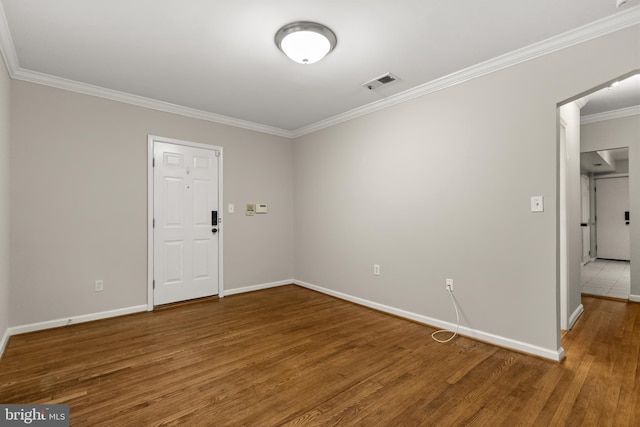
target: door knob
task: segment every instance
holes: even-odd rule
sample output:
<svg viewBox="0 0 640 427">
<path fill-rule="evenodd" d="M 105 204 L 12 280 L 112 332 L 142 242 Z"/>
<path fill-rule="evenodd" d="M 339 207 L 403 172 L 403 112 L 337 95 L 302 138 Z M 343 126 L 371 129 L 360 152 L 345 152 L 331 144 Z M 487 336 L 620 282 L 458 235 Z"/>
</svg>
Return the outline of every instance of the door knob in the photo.
<svg viewBox="0 0 640 427">
<path fill-rule="evenodd" d="M 212 232 L 213 234 L 217 233 L 218 229 L 214 227 L 213 229 L 212 227 Z"/>
</svg>

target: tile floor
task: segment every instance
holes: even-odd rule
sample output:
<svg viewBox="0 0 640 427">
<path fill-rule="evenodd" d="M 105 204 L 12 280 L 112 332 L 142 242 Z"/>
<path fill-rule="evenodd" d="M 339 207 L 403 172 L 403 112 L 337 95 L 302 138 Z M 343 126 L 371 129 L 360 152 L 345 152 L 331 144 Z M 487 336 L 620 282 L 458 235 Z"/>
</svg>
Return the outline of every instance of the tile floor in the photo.
<svg viewBox="0 0 640 427">
<path fill-rule="evenodd" d="M 630 292 L 630 263 L 625 261 L 612 261 L 597 259 L 581 267 L 581 272 L 582 294 L 605 296 L 613 298 L 628 299 Z"/>
</svg>

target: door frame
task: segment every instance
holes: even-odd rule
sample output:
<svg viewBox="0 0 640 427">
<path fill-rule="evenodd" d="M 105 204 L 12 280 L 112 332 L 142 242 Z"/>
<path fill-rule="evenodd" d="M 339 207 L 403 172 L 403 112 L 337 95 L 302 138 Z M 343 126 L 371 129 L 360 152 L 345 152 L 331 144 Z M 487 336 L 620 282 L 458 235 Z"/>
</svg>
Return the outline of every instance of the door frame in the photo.
<svg viewBox="0 0 640 427">
<path fill-rule="evenodd" d="M 147 213 L 147 257 L 148 261 L 147 280 L 147 311 L 153 311 L 154 307 L 154 237 L 153 221 L 154 217 L 154 167 L 153 162 L 155 142 L 167 143 L 171 144 L 203 149 L 219 152 L 218 177 L 218 194 L 219 224 L 222 224 L 223 210 L 223 147 L 164 137 L 152 135 L 148 135 L 147 170 L 148 168 L 147 185 L 147 194 L 148 198 Z M 218 233 L 218 298 L 224 298 L 223 244 L 224 226 L 220 226 Z"/>
<path fill-rule="evenodd" d="M 559 325 L 561 330 L 568 330 L 570 325 L 568 304 L 569 292 L 569 259 L 568 246 L 569 248 L 567 221 L 567 190 L 566 186 L 567 182 L 567 123 L 561 118 L 559 118 L 558 125 L 558 178 L 557 183 L 558 189 L 557 228 L 558 241 L 557 245 L 558 253 L 558 286 L 559 292 L 560 320 Z"/>
</svg>

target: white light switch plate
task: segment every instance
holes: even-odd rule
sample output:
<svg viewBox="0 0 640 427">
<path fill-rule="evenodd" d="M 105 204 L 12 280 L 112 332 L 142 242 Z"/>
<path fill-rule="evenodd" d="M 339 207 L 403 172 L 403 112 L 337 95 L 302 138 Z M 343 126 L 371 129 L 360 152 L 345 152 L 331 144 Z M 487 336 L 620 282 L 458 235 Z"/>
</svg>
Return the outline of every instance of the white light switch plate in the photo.
<svg viewBox="0 0 640 427">
<path fill-rule="evenodd" d="M 544 201 L 543 196 L 532 196 L 531 199 L 531 212 L 543 212 L 544 210 Z"/>
</svg>

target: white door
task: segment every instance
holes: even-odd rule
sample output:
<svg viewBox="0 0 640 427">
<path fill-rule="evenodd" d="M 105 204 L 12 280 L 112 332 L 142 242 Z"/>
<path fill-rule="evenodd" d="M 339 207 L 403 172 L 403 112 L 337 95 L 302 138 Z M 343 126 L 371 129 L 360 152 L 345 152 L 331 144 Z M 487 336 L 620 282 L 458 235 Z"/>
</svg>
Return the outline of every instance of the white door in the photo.
<svg viewBox="0 0 640 427">
<path fill-rule="evenodd" d="M 596 206 L 597 244 L 597 258 L 624 260 L 630 260 L 630 235 L 628 222 L 625 217 L 625 212 L 629 212 L 629 177 L 617 177 L 616 178 L 598 179 L 596 183 Z"/>
<path fill-rule="evenodd" d="M 589 177 L 586 175 L 581 175 L 581 217 L 582 239 L 582 263 L 586 265 L 590 260 L 591 233 L 590 228 L 590 200 Z"/>
<path fill-rule="evenodd" d="M 153 277 L 154 283 L 153 304 L 156 305 L 209 296 L 218 294 L 219 248 L 219 237 L 217 220 L 218 204 L 218 185 L 219 151 L 170 143 L 154 141 L 153 145 L 154 173 L 153 206 Z"/>
</svg>

